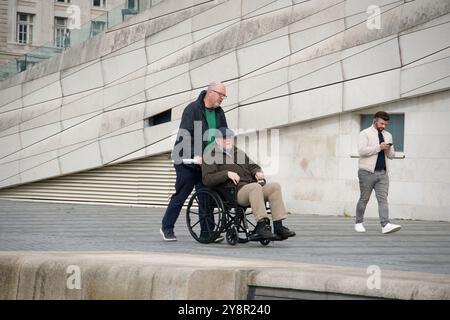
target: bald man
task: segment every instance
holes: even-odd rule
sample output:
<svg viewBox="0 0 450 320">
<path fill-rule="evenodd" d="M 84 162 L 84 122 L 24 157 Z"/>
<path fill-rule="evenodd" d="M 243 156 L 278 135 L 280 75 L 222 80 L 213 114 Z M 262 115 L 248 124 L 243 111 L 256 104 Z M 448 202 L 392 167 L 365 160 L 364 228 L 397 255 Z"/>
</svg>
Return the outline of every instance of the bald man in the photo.
<svg viewBox="0 0 450 320">
<path fill-rule="evenodd" d="M 176 241 L 174 227 L 184 203 L 194 188 L 198 189 L 203 187 L 201 171 L 201 166 L 194 164 L 185 164 L 180 161 L 182 159 L 193 159 L 199 164 L 201 164 L 204 149 L 210 144 L 214 143 L 215 133 L 215 129 L 223 127 L 228 127 L 224 112 L 220 105 L 226 97 L 226 86 L 222 83 L 217 81 L 209 84 L 208 89 L 201 92 L 197 100 L 189 104 L 185 109 L 183 113 L 180 126 L 172 155 L 176 172 L 175 192 L 172 196 L 162 220 L 162 225 L 160 232 L 164 241 Z M 210 237 L 209 231 L 202 225 L 201 237 Z M 218 237 L 215 242 L 223 241 L 223 237 Z"/>
</svg>

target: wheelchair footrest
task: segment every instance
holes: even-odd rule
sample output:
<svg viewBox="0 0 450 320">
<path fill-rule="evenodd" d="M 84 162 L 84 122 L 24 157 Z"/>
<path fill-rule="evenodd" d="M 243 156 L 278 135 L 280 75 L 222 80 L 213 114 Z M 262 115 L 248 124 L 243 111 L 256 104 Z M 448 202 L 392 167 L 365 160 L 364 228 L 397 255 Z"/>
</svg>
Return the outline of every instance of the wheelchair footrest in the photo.
<svg viewBox="0 0 450 320">
<path fill-rule="evenodd" d="M 250 232 L 249 235 L 249 241 L 260 241 L 265 239 L 259 235 L 256 234 L 252 232 Z"/>
<path fill-rule="evenodd" d="M 266 239 L 262 237 L 261 236 L 256 234 L 252 231 L 249 234 L 249 241 L 259 241 L 263 240 L 278 241 L 282 241 L 287 240 L 287 238 L 283 238 L 277 235 L 276 238 L 272 239 Z"/>
</svg>

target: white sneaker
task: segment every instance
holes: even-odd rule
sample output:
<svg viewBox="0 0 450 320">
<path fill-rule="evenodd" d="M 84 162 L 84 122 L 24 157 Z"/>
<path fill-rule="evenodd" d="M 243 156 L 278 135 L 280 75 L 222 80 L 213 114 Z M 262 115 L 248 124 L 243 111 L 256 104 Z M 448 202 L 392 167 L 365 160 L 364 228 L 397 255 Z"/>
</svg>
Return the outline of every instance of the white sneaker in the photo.
<svg viewBox="0 0 450 320">
<path fill-rule="evenodd" d="M 400 230 L 401 228 L 401 226 L 399 225 L 397 225 L 389 223 L 382 228 L 382 232 L 383 234 L 387 234 L 395 232 Z"/>
<path fill-rule="evenodd" d="M 366 230 L 363 225 L 362 223 L 356 223 L 354 227 L 355 231 L 361 233 L 367 232 L 366 231 Z"/>
</svg>

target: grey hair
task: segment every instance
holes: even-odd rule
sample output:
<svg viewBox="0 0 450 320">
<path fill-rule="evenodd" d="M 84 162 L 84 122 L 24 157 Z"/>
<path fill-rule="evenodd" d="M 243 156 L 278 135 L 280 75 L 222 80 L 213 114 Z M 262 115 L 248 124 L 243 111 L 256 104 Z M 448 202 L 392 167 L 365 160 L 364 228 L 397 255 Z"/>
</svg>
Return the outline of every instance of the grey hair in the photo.
<svg viewBox="0 0 450 320">
<path fill-rule="evenodd" d="M 224 86 L 222 82 L 218 81 L 215 81 L 211 82 L 208 86 L 207 91 L 211 91 L 212 90 L 216 87 L 220 85 Z"/>
</svg>

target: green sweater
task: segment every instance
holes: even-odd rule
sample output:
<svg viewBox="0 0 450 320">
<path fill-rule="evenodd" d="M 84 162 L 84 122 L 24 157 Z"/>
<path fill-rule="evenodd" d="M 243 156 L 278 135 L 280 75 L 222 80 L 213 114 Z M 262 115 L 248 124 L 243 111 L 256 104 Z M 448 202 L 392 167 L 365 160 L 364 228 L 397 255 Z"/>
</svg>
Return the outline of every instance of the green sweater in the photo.
<svg viewBox="0 0 450 320">
<path fill-rule="evenodd" d="M 208 125 L 208 146 L 213 143 L 214 143 L 215 139 L 215 129 L 217 129 L 216 126 L 216 110 L 214 109 L 209 109 L 205 108 L 205 112 L 206 118 Z"/>
</svg>

